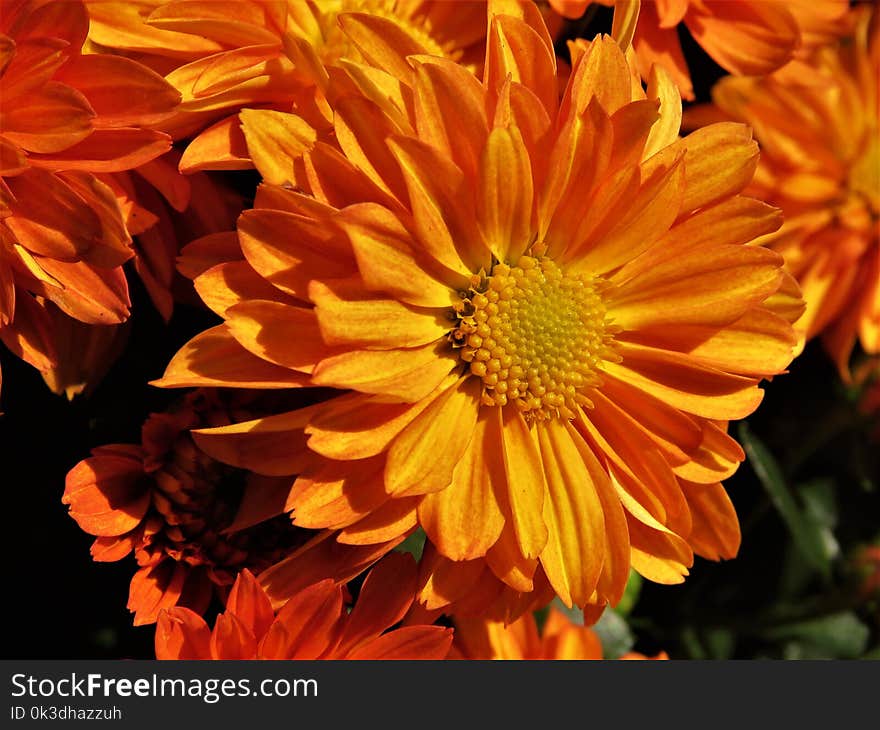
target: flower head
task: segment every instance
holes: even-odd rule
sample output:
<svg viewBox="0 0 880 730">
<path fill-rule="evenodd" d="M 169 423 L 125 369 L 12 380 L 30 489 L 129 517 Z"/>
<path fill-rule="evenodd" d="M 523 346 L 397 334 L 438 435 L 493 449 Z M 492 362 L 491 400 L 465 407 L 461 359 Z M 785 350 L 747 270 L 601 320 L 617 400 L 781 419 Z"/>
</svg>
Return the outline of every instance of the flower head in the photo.
<svg viewBox="0 0 880 730">
<path fill-rule="evenodd" d="M 295 523 L 385 539 L 422 525 L 447 571 L 426 577 L 435 595 L 462 596 L 485 575 L 520 597 L 548 583 L 566 603 L 603 605 L 620 599 L 631 565 L 653 581 L 683 581 L 695 552 L 716 559 L 734 555 L 740 542 L 736 516 L 721 483 L 744 456 L 726 432 L 727 420 L 748 416 L 761 401 L 760 378 L 783 371 L 797 343 L 788 320 L 801 312 L 798 294 L 782 272 L 779 254 L 747 243 L 780 225 L 777 210 L 739 194 L 752 178 L 758 151 L 744 125 L 718 124 L 679 140 L 680 102 L 676 88 L 663 72 L 653 72 L 646 95 L 614 41 L 600 37 L 576 57 L 568 87 L 559 100 L 552 42 L 534 5 L 513 5 L 521 14 L 492 16 L 483 80 L 448 59 L 405 56 L 391 47 L 350 74 L 355 90 L 334 101 L 337 147 L 318 141 L 304 153 L 282 146 L 314 197 L 267 184 L 237 226 L 243 257 L 213 267 L 196 279 L 196 287 L 225 323 L 195 338 L 174 358 L 160 384 L 178 386 L 204 383 L 268 387 L 323 386 L 339 393 L 307 410 L 205 432 L 218 459 L 242 454 L 239 442 L 302 442 L 327 459 L 321 469 L 300 474 L 290 496 Z M 219 367 L 216 352 L 231 354 Z"/>
<path fill-rule="evenodd" d="M 186 608 L 176 607 L 163 611 L 159 617 L 155 639 L 157 659 L 384 659 L 443 659 L 449 651 L 453 630 L 439 626 L 411 625 L 388 630 L 403 619 L 413 601 L 416 578 L 415 564 L 409 554 L 391 553 L 366 576 L 357 600 L 349 613 L 346 605 L 344 588 L 327 579 L 295 593 L 275 614 L 269 599 L 248 569 L 240 573 L 230 593 L 225 612 L 218 617 L 212 631 L 199 615 Z"/>
<path fill-rule="evenodd" d="M 45 312 L 47 300 L 73 320 L 100 325 L 119 323 L 128 317 L 129 299 L 122 264 L 133 255 L 132 242 L 115 189 L 114 175 L 146 165 L 170 148 L 171 138 L 151 127 L 172 114 L 180 95 L 157 74 L 134 61 L 120 57 L 87 55 L 81 52 L 90 22 L 85 9 L 79 0 L 39 2 L 12 1 L 3 3 L 0 19 L 0 264 L 0 337 L 12 351 L 46 373 L 55 363 L 53 318 Z"/>
<path fill-rule="evenodd" d="M 450 3 L 433 0 L 290 0 L 270 4 L 259 0 L 238 0 L 233 7 L 173 0 L 125 3 L 87 0 L 93 23 L 89 38 L 97 47 L 131 54 L 163 73 L 184 98 L 176 116 L 162 127 L 178 138 L 192 136 L 180 165 L 186 173 L 208 169 L 240 169 L 252 167 L 250 149 L 241 135 L 240 124 L 251 125 L 255 119 L 274 120 L 273 110 L 288 111 L 295 108 L 320 128 L 333 126 L 325 98 L 330 72 L 344 62 L 360 60 L 371 51 L 358 43 L 358 37 L 383 37 L 383 42 L 406 44 L 412 53 L 435 53 L 472 65 L 482 57 L 485 34 L 485 2 Z M 250 117 L 238 117 L 241 109 L 250 110 Z"/>
<path fill-rule="evenodd" d="M 642 74 L 646 79 L 652 64 L 663 65 L 669 71 L 685 99 L 694 100 L 693 85 L 676 28 L 682 23 L 700 46 L 724 69 L 736 75 L 759 76 L 769 73 L 815 48 L 842 35 L 847 29 L 848 0 L 788 0 L 782 3 L 763 0 L 594 0 L 602 5 L 614 5 L 614 34 L 625 46 L 632 42 Z M 579 17 L 593 0 L 551 0 L 551 7 L 566 17 Z"/>
<path fill-rule="evenodd" d="M 810 70 L 804 75 L 800 66 L 783 70 L 765 79 L 725 78 L 713 90 L 713 102 L 722 113 L 751 124 L 762 147 L 761 161 L 750 192 L 782 208 L 786 219 L 781 229 L 762 238 L 761 242 L 785 256 L 786 266 L 800 283 L 808 308 L 796 325 L 802 338 L 820 335 L 843 376 L 848 379 L 849 358 L 857 338 L 867 353 L 880 353 L 880 97 L 877 80 L 880 75 L 880 14 L 866 7 L 856 12 L 855 34 L 815 52 L 804 61 Z"/>
<path fill-rule="evenodd" d="M 196 391 L 169 413 L 153 414 L 144 426 L 142 445 L 117 444 L 98 448 L 68 474 L 63 500 L 82 529 L 97 537 L 91 551 L 95 561 L 117 561 L 134 551 L 139 567 L 132 580 L 128 606 L 135 615 L 135 625 L 155 622 L 160 609 L 180 604 L 202 613 L 215 592 L 222 598 L 242 568 L 274 575 L 282 574 L 289 591 L 322 577 L 349 580 L 393 546 L 370 552 L 339 549 L 323 535 L 292 526 L 284 514 L 290 479 L 262 477 L 217 462 L 198 449 L 188 432 L 193 427 L 228 423 L 231 418 L 254 413 L 253 397 L 238 395 L 227 399 L 208 391 Z M 298 568 L 305 561 L 312 561 L 306 569 Z"/>
</svg>

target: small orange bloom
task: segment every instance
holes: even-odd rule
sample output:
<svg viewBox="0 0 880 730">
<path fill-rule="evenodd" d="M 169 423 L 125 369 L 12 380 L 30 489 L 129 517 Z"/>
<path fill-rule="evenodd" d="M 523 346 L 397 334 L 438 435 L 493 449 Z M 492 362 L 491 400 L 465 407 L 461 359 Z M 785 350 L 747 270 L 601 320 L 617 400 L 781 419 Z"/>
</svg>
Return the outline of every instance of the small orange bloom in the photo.
<svg viewBox="0 0 880 730">
<path fill-rule="evenodd" d="M 86 323 L 104 325 L 122 322 L 129 315 L 129 297 L 122 264 L 133 255 L 131 238 L 113 187 L 113 175 L 147 165 L 170 148 L 171 139 L 151 127 L 171 115 L 180 95 L 156 73 L 131 60 L 117 57 L 84 55 L 80 52 L 90 23 L 82 2 L 10 0 L 0 7 L 0 337 L 11 350 L 45 373 L 55 364 L 53 320 L 44 307 L 47 300 L 67 316 Z"/>
<path fill-rule="evenodd" d="M 133 551 L 140 567 L 132 579 L 128 608 L 135 613 L 135 626 L 155 622 L 161 609 L 182 604 L 202 613 L 215 592 L 221 597 L 244 567 L 258 573 L 265 570 L 270 592 L 277 583 L 288 592 L 325 577 L 348 581 L 394 545 L 347 550 L 322 534 L 292 526 L 284 512 L 291 479 L 263 477 L 221 464 L 200 451 L 188 433 L 191 428 L 220 425 L 254 412 L 253 397 L 240 394 L 227 398 L 208 391 L 195 391 L 170 413 L 155 414 L 144 424 L 142 446 L 121 444 L 100 447 L 69 472 L 62 501 L 70 506 L 70 514 L 85 531 L 97 537 L 91 551 L 95 561 L 118 561 Z"/>
<path fill-rule="evenodd" d="M 783 2 L 762 0 L 610 0 L 595 0 L 601 4 L 615 6 L 614 34 L 625 46 L 632 42 L 643 78 L 647 76 L 653 64 L 662 65 L 669 71 L 685 99 L 694 99 L 693 87 L 678 35 L 677 26 L 682 22 L 700 46 L 722 67 L 733 74 L 752 76 L 764 75 L 779 68 L 794 58 L 843 34 L 847 27 L 848 0 L 787 0 Z M 566 17 L 580 17 L 592 0 L 550 0 L 552 8 Z"/>
<path fill-rule="evenodd" d="M 856 34 L 815 52 L 796 67 L 784 69 L 765 79 L 723 78 L 713 90 L 713 102 L 723 114 L 751 124 L 763 150 L 751 193 L 782 208 L 786 219 L 781 229 L 758 240 L 784 256 L 786 265 L 800 284 L 808 308 L 796 325 L 802 339 L 819 335 L 843 377 L 849 379 L 849 358 L 857 338 L 867 353 L 880 354 L 880 90 L 880 13 L 865 6 L 856 12 Z"/>
<path fill-rule="evenodd" d="M 240 573 L 230 593 L 225 612 L 218 617 L 212 631 L 199 615 L 186 608 L 177 607 L 161 611 L 154 639 L 157 659 L 204 659 L 227 660 L 257 659 L 398 660 L 440 660 L 446 657 L 452 641 L 452 630 L 441 626 L 413 625 L 387 630 L 403 619 L 413 601 L 416 578 L 415 565 L 410 555 L 393 553 L 380 562 L 367 576 L 352 610 L 347 609 L 344 588 L 328 579 L 310 586 L 293 595 L 276 614 L 266 594 L 247 569 Z"/>
<path fill-rule="evenodd" d="M 603 649 L 598 635 L 587 626 L 575 624 L 565 613 L 555 607 L 551 607 L 543 627 L 539 632 L 534 614 L 527 614 L 511 624 L 480 619 L 456 619 L 453 653 L 461 658 L 478 660 L 603 660 Z M 649 658 L 634 651 L 621 657 L 626 660 Z M 652 659 L 669 659 L 664 651 Z"/>
<path fill-rule="evenodd" d="M 728 421 L 749 415 L 761 401 L 760 379 L 785 370 L 797 344 L 789 321 L 803 311 L 797 288 L 783 272 L 781 256 L 749 242 L 780 226 L 778 210 L 739 194 L 752 178 L 759 153 L 747 127 L 727 122 L 679 139 L 681 99 L 666 73 L 654 72 L 645 93 L 619 47 L 606 36 L 578 50 L 566 92 L 560 100 L 552 41 L 535 5 L 508 4 L 514 15 L 492 15 L 483 77 L 443 57 L 409 54 L 407 45 L 387 44 L 364 64 L 351 64 L 333 100 L 335 143 L 315 141 L 304 151 L 275 125 L 263 126 L 267 162 L 291 169 L 307 194 L 266 184 L 238 223 L 239 251 L 196 277 L 196 289 L 225 322 L 196 337 L 176 355 L 159 384 L 170 387 L 201 385 L 277 388 L 323 386 L 326 400 L 315 407 L 201 432 L 201 441 L 215 457 L 258 471 L 284 461 L 284 444 L 302 444 L 325 459 L 300 473 L 289 499 L 297 525 L 341 530 L 341 538 L 360 544 L 395 538 L 421 525 L 439 555 L 421 597 L 432 609 L 465 598 L 471 589 L 503 585 L 519 600 L 549 583 L 566 604 L 599 606 L 620 600 L 631 566 L 661 584 L 683 581 L 695 552 L 713 559 L 735 556 L 740 541 L 736 516 L 722 484 L 744 457 L 726 431 Z M 231 244 L 219 237 L 195 249 L 205 261 Z M 300 116 L 280 115 L 293 126 L 308 125 Z"/>
<path fill-rule="evenodd" d="M 163 127 L 177 138 L 193 136 L 181 162 L 181 171 L 252 168 L 249 150 L 240 132 L 240 123 L 248 124 L 254 117 L 238 119 L 241 108 L 253 110 L 253 115 L 272 119 L 271 110 L 290 111 L 295 108 L 319 127 L 332 129 L 332 118 L 323 95 L 328 89 L 329 69 L 370 55 L 372 49 L 341 29 L 347 24 L 361 25 L 390 43 L 408 43 L 412 53 L 431 52 L 473 65 L 482 58 L 485 36 L 485 1 L 452 3 L 433 0 L 283 0 L 276 2 L 245 0 L 223 4 L 182 0 L 150 0 L 135 3 L 86 0 L 93 21 L 89 39 L 99 48 L 125 52 L 159 70 L 184 97 L 176 116 Z"/>
</svg>

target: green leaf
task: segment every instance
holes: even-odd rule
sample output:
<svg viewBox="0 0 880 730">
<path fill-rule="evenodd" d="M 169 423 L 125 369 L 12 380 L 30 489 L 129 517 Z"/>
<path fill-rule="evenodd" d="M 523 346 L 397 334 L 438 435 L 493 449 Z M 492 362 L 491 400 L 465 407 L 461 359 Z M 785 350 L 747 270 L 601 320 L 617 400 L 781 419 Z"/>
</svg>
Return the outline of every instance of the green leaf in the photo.
<svg viewBox="0 0 880 730">
<path fill-rule="evenodd" d="M 643 581 L 642 577 L 635 571 L 631 569 L 624 593 L 618 605 L 615 607 L 617 612 L 625 616 L 629 614 L 635 606 L 639 597 Z"/>
<path fill-rule="evenodd" d="M 869 628 L 852 612 L 841 612 L 820 618 L 785 625 L 766 630 L 763 634 L 768 639 L 786 642 L 782 651 L 785 658 L 794 659 L 852 659 L 860 657 L 865 651 L 870 634 Z"/>
<path fill-rule="evenodd" d="M 830 576 L 830 556 L 825 537 L 814 521 L 801 510 L 796 499 L 786 484 L 783 474 L 777 462 L 763 443 L 751 431 L 746 423 L 742 422 L 739 427 L 739 437 L 752 467 L 768 494 L 772 503 L 792 536 L 795 545 L 805 560 L 827 580 Z"/>
<path fill-rule="evenodd" d="M 598 621 L 593 628 L 599 637 L 603 648 L 603 658 L 608 659 L 617 659 L 631 649 L 635 643 L 635 639 L 625 619 L 614 609 L 607 607 Z"/>
<path fill-rule="evenodd" d="M 401 544 L 396 547 L 396 550 L 400 552 L 407 552 L 413 555 L 414 559 L 418 562 L 421 558 L 424 548 L 426 540 L 426 534 L 421 528 L 417 528 L 413 533 L 404 540 Z"/>
<path fill-rule="evenodd" d="M 575 606 L 569 608 L 557 597 L 552 601 L 551 605 L 565 615 L 573 623 L 580 626 L 584 626 L 584 618 L 583 611 Z"/>
</svg>

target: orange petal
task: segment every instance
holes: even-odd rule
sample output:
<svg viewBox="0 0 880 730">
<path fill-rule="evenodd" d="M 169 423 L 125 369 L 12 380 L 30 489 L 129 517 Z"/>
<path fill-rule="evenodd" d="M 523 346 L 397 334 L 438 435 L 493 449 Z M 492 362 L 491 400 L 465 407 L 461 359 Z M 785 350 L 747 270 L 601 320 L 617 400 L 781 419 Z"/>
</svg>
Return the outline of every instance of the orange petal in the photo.
<svg viewBox="0 0 880 730">
<path fill-rule="evenodd" d="M 488 270 L 490 263 L 490 253 L 473 218 L 473 193 L 470 189 L 468 180 L 453 162 L 443 157 L 438 150 L 415 138 L 394 135 L 387 142 L 403 173 L 413 215 L 413 231 L 423 251 L 455 275 L 467 277 L 482 267 Z"/>
<path fill-rule="evenodd" d="M 708 250 L 695 250 L 677 257 L 673 263 L 659 264 L 641 276 L 619 285 L 608 298 L 608 313 L 624 330 L 666 329 L 683 325 L 722 326 L 731 324 L 745 314 L 748 309 L 759 304 L 778 289 L 781 281 L 782 258 L 768 249 L 748 246 L 718 246 Z"/>
<path fill-rule="evenodd" d="M 688 463 L 674 467 L 675 473 L 681 478 L 704 484 L 708 484 L 728 478 L 733 475 L 741 462 L 745 460 L 745 455 L 739 444 L 726 433 L 726 423 L 720 426 L 706 421 L 703 425 L 703 440 L 698 451 L 694 453 Z"/>
<path fill-rule="evenodd" d="M 231 307 L 253 301 L 269 302 L 295 306 L 300 303 L 274 287 L 257 273 L 247 261 L 239 260 L 220 263 L 199 274 L 194 282 L 195 288 L 203 302 L 219 316 L 227 318 L 227 312 Z"/>
<path fill-rule="evenodd" d="M 346 35 L 369 62 L 376 67 L 385 70 L 392 75 L 400 79 L 409 79 L 413 70 L 407 60 L 407 56 L 426 53 L 425 49 L 409 34 L 396 23 L 389 19 L 364 13 L 341 13 L 338 17 L 338 22 Z"/>
<path fill-rule="evenodd" d="M 217 617 L 211 637 L 210 645 L 211 657 L 216 660 L 245 660 L 255 658 L 256 650 L 256 639 L 251 629 L 247 626 L 234 614 L 228 611 Z"/>
<path fill-rule="evenodd" d="M 496 542 L 486 553 L 486 562 L 497 578 L 518 592 L 531 593 L 534 588 L 534 583 L 533 579 L 538 563 L 537 559 L 527 559 L 522 554 L 513 528 L 508 520 L 504 526 L 501 534 Z"/>
<path fill-rule="evenodd" d="M 175 606 L 159 613 L 155 637 L 155 646 L 156 658 L 160 660 L 202 660 L 210 658 L 210 650 L 211 632 L 203 618 L 189 609 Z"/>
<path fill-rule="evenodd" d="M 484 76 L 488 89 L 498 89 L 509 73 L 513 82 L 524 85 L 541 100 L 549 116 L 555 118 L 558 94 L 557 89 L 555 55 L 546 33 L 546 28 L 542 25 L 543 34 L 518 18 L 502 15 L 490 16 Z"/>
<path fill-rule="evenodd" d="M 268 476 L 284 476 L 297 474 L 309 461 L 303 430 L 314 412 L 314 408 L 307 408 L 253 420 L 219 427 L 192 430 L 192 436 L 199 448 L 215 459 L 242 469 L 247 469 Z"/>
<path fill-rule="evenodd" d="M 430 397 L 414 404 L 386 403 L 383 398 L 355 393 L 339 397 L 326 404 L 305 430 L 309 437 L 309 448 L 329 458 L 348 460 L 370 457 L 383 452 L 402 429 L 427 407 L 434 397 L 438 396 L 456 380 L 450 379 Z"/>
<path fill-rule="evenodd" d="M 329 577 L 339 584 L 344 584 L 367 569 L 401 542 L 403 538 L 380 544 L 361 546 L 344 545 L 336 541 L 334 531 L 327 530 L 318 534 L 306 544 L 284 559 L 260 573 L 259 580 L 276 609 L 291 597 L 310 585 Z"/>
<path fill-rule="evenodd" d="M 687 540 L 696 553 L 705 558 L 713 560 L 730 559 L 735 557 L 740 546 L 741 536 L 738 519 L 735 510 L 722 484 L 694 485 L 685 482 L 685 493 L 694 518 L 692 530 Z"/>
<path fill-rule="evenodd" d="M 417 571 L 415 562 L 411 555 L 403 553 L 390 553 L 372 569 L 365 579 L 354 607 L 347 620 L 342 639 L 337 650 L 341 655 L 359 647 L 359 645 L 378 636 L 384 631 L 403 619 L 414 599 L 417 582 Z"/>
<path fill-rule="evenodd" d="M 347 207 L 336 217 L 336 222 L 348 236 L 364 283 L 368 289 L 389 294 L 407 304 L 424 307 L 447 307 L 459 300 L 455 291 L 468 283 L 460 277 L 443 277 L 442 271 L 431 272 L 429 259 L 416 253 L 412 238 L 398 218 L 390 210 L 378 205 L 366 203 Z"/>
<path fill-rule="evenodd" d="M 386 349 L 415 347 L 437 341 L 446 335 L 450 328 L 450 322 L 444 310 L 413 307 L 392 299 L 385 299 L 365 290 L 362 284 L 356 279 L 341 280 L 323 281 L 313 280 L 309 285 L 309 298 L 316 306 L 316 313 L 323 338 L 327 344 L 369 349 Z"/>
<path fill-rule="evenodd" d="M 503 460 L 494 448 L 498 445 L 494 435 L 489 436 L 487 411 L 482 408 L 482 413 L 474 425 L 470 442 L 453 469 L 451 485 L 440 491 L 429 494 L 420 502 L 418 511 L 420 524 L 440 553 L 453 560 L 468 560 L 481 557 L 499 540 L 505 521 L 497 495 L 505 489 Z"/>
<path fill-rule="evenodd" d="M 417 514 L 416 510 L 420 497 L 404 497 L 389 500 L 356 523 L 342 530 L 338 537 L 340 543 L 350 545 L 370 545 L 396 543 L 403 540 L 406 535 L 417 525 Z"/>
<path fill-rule="evenodd" d="M 761 76 L 783 65 L 800 45 L 800 36 L 795 18 L 784 5 L 746 0 L 735 4 L 723 2 L 710 3 L 704 6 L 690 5 L 684 21 L 695 39 L 722 67 L 738 75 L 751 76 Z"/>
<path fill-rule="evenodd" d="M 18 96 L 13 106 L 3 110 L 3 136 L 32 153 L 57 153 L 73 146 L 88 137 L 93 131 L 94 112 L 85 97 L 69 85 L 50 80 L 40 88 Z"/>
<path fill-rule="evenodd" d="M 231 335 L 226 325 L 218 325 L 196 336 L 180 349 L 168 365 L 162 378 L 151 383 L 159 387 L 224 386 L 228 387 L 277 388 L 304 387 L 309 383 L 306 375 L 270 363 L 255 356 L 242 347 Z"/>
<path fill-rule="evenodd" d="M 224 232 L 208 234 L 189 243 L 181 251 L 177 261 L 178 271 L 189 279 L 193 279 L 217 265 L 242 259 L 242 254 L 235 231 L 224 231 Z"/>
<path fill-rule="evenodd" d="M 339 640 L 342 626 L 343 612 L 342 590 L 331 580 L 324 580 L 301 591 L 292 597 L 279 612 L 275 621 L 258 647 L 260 657 L 266 659 L 317 659 L 334 649 Z"/>
<path fill-rule="evenodd" d="M 252 637 L 258 639 L 265 635 L 274 619 L 275 615 L 269 600 L 262 588 L 249 570 L 244 569 L 238 575 L 226 601 L 226 614 L 233 614 L 250 633 Z"/>
<path fill-rule="evenodd" d="M 602 506 L 588 470 L 573 439 L 582 438 L 555 420 L 536 425 L 547 490 L 544 497 L 543 519 L 548 531 L 547 542 L 539 558 L 550 582 L 565 605 L 584 605 L 595 591 L 604 559 L 605 530 Z"/>
<path fill-rule="evenodd" d="M 343 277 L 353 274 L 356 270 L 354 261 L 342 255 L 345 249 L 339 250 L 339 244 L 335 239 L 345 239 L 327 222 L 285 212 L 265 209 L 254 209 L 243 213 L 238 222 L 239 239 L 243 253 L 253 268 L 274 286 L 303 300 L 307 300 L 309 282 L 314 278 Z"/>
<path fill-rule="evenodd" d="M 681 206 L 681 211 L 689 211 L 704 207 L 722 199 L 741 192 L 752 179 L 758 162 L 758 144 L 753 140 L 750 128 L 741 124 L 726 122 L 707 126 L 693 132 L 679 143 L 687 150 L 685 158 L 687 184 Z"/>
<path fill-rule="evenodd" d="M 353 524 L 384 504 L 389 498 L 384 489 L 383 458 L 374 458 L 353 462 L 347 461 L 319 460 L 317 467 L 309 467 L 298 477 L 290 491 L 285 508 L 293 511 L 292 517 L 295 525 L 315 529 L 340 529 Z"/>
<path fill-rule="evenodd" d="M 81 141 L 60 151 L 49 154 L 31 156 L 30 160 L 31 166 L 49 169 L 81 170 L 108 173 L 132 169 L 151 161 L 171 149 L 171 138 L 164 133 L 145 129 L 120 128 L 118 129 L 98 129 Z"/>
<path fill-rule="evenodd" d="M 546 488 L 540 453 L 532 432 L 521 413 L 513 408 L 499 409 L 498 418 L 503 418 L 501 429 L 501 446 L 503 450 L 505 471 L 508 485 L 508 494 L 513 524 L 522 554 L 527 558 L 535 558 L 540 555 L 548 541 L 548 530 L 543 517 L 543 506 Z"/>
<path fill-rule="evenodd" d="M 110 269 L 92 266 L 84 262 L 68 263 L 46 258 L 40 260 L 40 265 L 46 273 L 63 283 L 63 289 L 59 290 L 50 289 L 47 293 L 47 298 L 51 299 L 61 310 L 78 320 L 92 324 L 104 325 L 121 323 L 128 318 L 130 303 L 127 283 L 124 272 L 121 266 Z"/>
<path fill-rule="evenodd" d="M 390 494 L 422 494 L 443 490 L 451 484 L 454 470 L 471 440 L 479 410 L 479 385 L 475 379 L 465 379 L 456 387 L 449 388 L 435 399 L 395 438 L 389 449 L 385 472 L 386 488 Z"/>
<path fill-rule="evenodd" d="M 453 631 L 449 628 L 438 626 L 408 626 L 394 630 L 358 647 L 347 655 L 348 660 L 441 660 L 446 658 L 453 640 Z"/>
<path fill-rule="evenodd" d="M 89 54 L 73 56 L 55 76 L 55 80 L 69 84 L 83 94 L 97 115 L 93 122 L 96 128 L 137 126 L 141 127 L 153 125 L 169 117 L 180 100 L 180 94 L 158 74 L 136 61 L 117 55 Z"/>
<path fill-rule="evenodd" d="M 321 336 L 314 310 L 279 302 L 247 299 L 226 310 L 226 325 L 229 331 L 242 346 L 262 360 L 305 373 L 310 373 L 316 364 L 326 357 L 331 356 L 333 351 L 326 346 Z"/>
<path fill-rule="evenodd" d="M 250 169 L 254 167 L 238 114 L 224 118 L 209 127 L 199 134 L 187 144 L 179 163 L 180 173 L 189 174 L 199 171 L 214 170 L 229 170 Z"/>
<path fill-rule="evenodd" d="M 80 462 L 67 474 L 62 502 L 70 506 L 70 515 L 84 531 L 97 536 L 115 537 L 125 534 L 139 525 L 150 504 L 150 493 L 143 483 L 144 473 L 143 459 L 137 448 L 130 453 L 118 452 L 102 453 Z"/>
<path fill-rule="evenodd" d="M 134 575 L 131 582 L 127 607 L 131 611 L 135 613 L 134 625 L 139 626 L 154 623 L 162 610 L 175 606 L 180 598 L 190 568 L 187 564 L 168 559 L 163 559 L 155 565 L 142 567 Z"/>
<path fill-rule="evenodd" d="M 488 130 L 483 88 L 475 76 L 460 65 L 446 59 L 430 56 L 415 58 L 414 99 L 415 126 L 420 138 L 439 150 L 450 159 L 467 175 L 475 175 Z"/>
<path fill-rule="evenodd" d="M 604 367 L 614 376 L 645 390 L 658 398 L 683 411 L 708 418 L 725 420 L 742 418 L 751 413 L 761 401 L 763 394 L 753 379 L 733 375 L 699 364 L 687 356 L 672 352 L 623 343 L 619 343 L 619 352 L 625 358 L 621 364 L 605 363 Z"/>
<path fill-rule="evenodd" d="M 12 215 L 4 219 L 4 223 L 11 229 L 18 243 L 32 253 L 68 261 L 74 260 L 99 243 L 102 231 L 99 217 L 71 187 L 55 174 L 40 170 L 29 170 L 24 174 L 8 179 L 7 183 L 16 200 L 12 209 Z"/>
<path fill-rule="evenodd" d="M 315 385 L 355 390 L 359 392 L 389 396 L 413 403 L 424 398 L 437 388 L 456 366 L 455 360 L 451 358 L 443 343 L 439 345 L 430 343 L 421 347 L 385 351 L 365 350 L 354 350 L 335 355 L 330 354 L 319 362 L 312 373 L 312 381 Z M 263 328 L 260 339 L 271 337 L 273 331 Z"/>
<path fill-rule="evenodd" d="M 532 241 L 534 196 L 531 166 L 528 153 L 520 133 L 516 126 L 496 127 L 490 133 L 479 162 L 478 190 L 476 215 L 487 244 L 499 261 L 515 262 Z"/>
<path fill-rule="evenodd" d="M 259 109 L 244 109 L 240 112 L 241 130 L 246 142 L 248 155 L 263 178 L 265 182 L 281 185 L 295 180 L 294 163 L 303 153 L 312 148 L 316 139 L 316 131 L 304 120 L 298 116 L 278 111 Z"/>
</svg>

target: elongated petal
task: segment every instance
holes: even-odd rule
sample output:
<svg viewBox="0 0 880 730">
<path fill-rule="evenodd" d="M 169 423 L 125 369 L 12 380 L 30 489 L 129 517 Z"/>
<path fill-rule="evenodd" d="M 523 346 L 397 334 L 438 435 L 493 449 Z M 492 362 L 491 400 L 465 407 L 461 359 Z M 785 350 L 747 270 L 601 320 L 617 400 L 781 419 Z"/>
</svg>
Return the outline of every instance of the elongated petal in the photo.
<svg viewBox="0 0 880 730">
<path fill-rule="evenodd" d="M 160 387 L 186 387 L 212 385 L 223 387 L 283 388 L 302 387 L 308 384 L 308 378 L 303 374 L 272 364 L 253 355 L 240 345 L 230 333 L 226 325 L 219 325 L 198 335 L 181 348 L 169 364 L 162 378 L 153 383 Z"/>
<path fill-rule="evenodd" d="M 419 522 L 440 553 L 453 560 L 468 560 L 484 556 L 499 539 L 505 522 L 498 497 L 506 488 L 503 459 L 496 449 L 495 434 L 489 435 L 488 421 L 490 417 L 484 410 L 474 425 L 470 443 L 453 470 L 451 484 L 441 491 L 426 495 L 419 505 Z"/>
<path fill-rule="evenodd" d="M 349 207 L 341 211 L 336 221 L 348 236 L 364 283 L 371 290 L 384 292 L 393 295 L 404 303 L 424 307 L 439 307 L 450 306 L 458 300 L 456 290 L 466 283 L 463 277 L 444 277 L 442 268 L 435 266 L 432 272 L 430 259 L 417 253 L 411 236 L 397 217 L 386 208 L 373 204 L 362 204 Z"/>
<path fill-rule="evenodd" d="M 409 306 L 392 299 L 385 299 L 366 291 L 357 280 L 335 280 L 323 282 L 313 280 L 309 286 L 309 297 L 316 305 L 316 314 L 323 338 L 327 344 L 361 348 L 390 349 L 398 347 L 415 347 L 436 341 L 445 336 L 450 328 L 450 322 L 442 311 Z"/>
<path fill-rule="evenodd" d="M 69 84 L 84 95 L 96 114 L 94 124 L 97 128 L 137 126 L 150 126 L 170 116 L 180 99 L 180 93 L 158 74 L 141 64 L 121 56 L 98 54 L 88 54 L 72 57 L 55 76 L 55 80 Z"/>
<path fill-rule="evenodd" d="M 605 543 L 603 509 L 589 473 L 574 443 L 572 434 L 558 421 L 551 421 L 536 426 L 547 487 L 543 508 L 543 517 L 548 529 L 548 541 L 541 554 L 541 563 L 553 587 L 566 605 L 585 605 L 595 590 L 604 560 L 603 548 Z"/>
<path fill-rule="evenodd" d="M 219 461 L 269 476 L 283 476 L 296 474 L 307 464 L 309 455 L 305 443 L 304 429 L 313 413 L 313 409 L 298 410 L 225 426 L 193 430 L 192 435 L 200 449 Z"/>
<path fill-rule="evenodd" d="M 203 618 L 189 609 L 175 606 L 160 613 L 156 629 L 155 642 L 156 658 L 160 660 L 202 660 L 210 658 L 210 648 L 211 632 Z"/>
<path fill-rule="evenodd" d="M 548 540 L 548 530 L 543 517 L 543 506 L 546 488 L 540 453 L 524 417 L 513 408 L 504 408 L 502 444 L 506 477 L 508 484 L 508 495 L 513 523 L 520 548 L 525 558 L 534 558 L 541 554 Z"/>
<path fill-rule="evenodd" d="M 754 380 L 730 374 L 702 365 L 687 357 L 672 352 L 628 345 L 621 345 L 624 362 L 620 364 L 606 363 L 605 367 L 615 376 L 641 388 L 672 405 L 686 412 L 717 419 L 733 419 L 745 417 L 755 409 L 762 399 L 763 392 L 757 388 Z"/>
<path fill-rule="evenodd" d="M 267 632 L 275 617 L 270 601 L 263 590 L 250 571 L 246 569 L 240 572 L 228 596 L 226 606 L 226 612 L 234 615 L 251 633 L 258 640 Z"/>
<path fill-rule="evenodd" d="M 408 402 L 416 402 L 429 395 L 449 374 L 457 363 L 444 350 L 444 345 L 429 344 L 419 347 L 386 351 L 356 350 L 328 356 L 319 362 L 312 373 L 312 382 L 318 385 L 352 389 L 360 392 L 395 397 Z"/>
<path fill-rule="evenodd" d="M 421 494 L 445 489 L 452 482 L 453 472 L 471 440 L 479 409 L 479 386 L 471 379 L 467 379 L 455 388 L 451 388 L 437 398 L 404 429 L 391 445 L 386 466 L 386 489 L 392 494 Z"/>
</svg>

